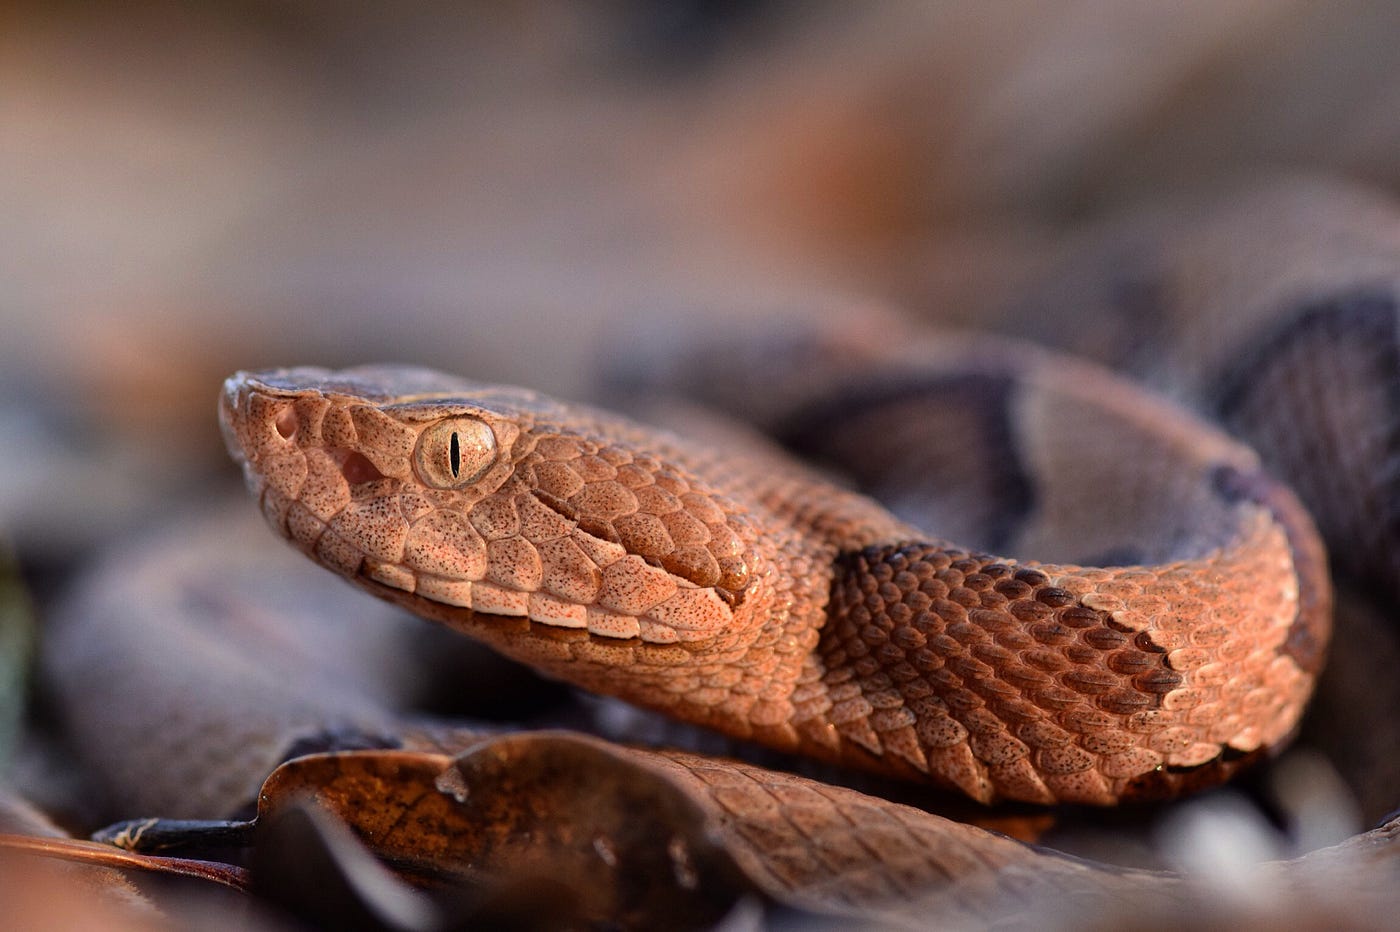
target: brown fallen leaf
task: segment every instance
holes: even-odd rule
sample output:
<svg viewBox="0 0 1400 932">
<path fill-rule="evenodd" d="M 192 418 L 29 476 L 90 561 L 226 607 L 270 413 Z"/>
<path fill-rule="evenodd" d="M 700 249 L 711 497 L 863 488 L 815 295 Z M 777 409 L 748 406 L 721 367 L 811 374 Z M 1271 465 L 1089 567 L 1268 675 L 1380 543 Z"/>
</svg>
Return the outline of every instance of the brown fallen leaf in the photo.
<svg viewBox="0 0 1400 932">
<path fill-rule="evenodd" d="M 943 915 L 975 916 L 990 905 L 1050 896 L 1062 885 L 1075 884 L 1103 903 L 1138 897 L 1165 901 L 1177 884 L 1173 878 L 1110 869 L 1048 854 L 986 831 L 849 790 L 742 763 L 684 753 L 631 749 L 569 732 L 534 732 L 483 738 L 458 756 L 414 751 L 369 751 L 311 755 L 285 763 L 268 778 L 260 795 L 258 821 L 267 822 L 289 807 L 311 802 L 341 818 L 374 853 L 413 883 L 438 889 L 469 887 L 492 890 L 547 878 L 571 894 L 579 921 L 615 922 L 627 927 L 686 924 L 704 927 L 716 921 L 746 893 L 760 892 L 772 901 L 805 914 L 871 919 L 903 925 L 920 922 L 925 904 L 935 903 Z"/>
<path fill-rule="evenodd" d="M 606 743 L 558 733 L 513 734 L 486 741 L 457 758 L 410 752 L 365 752 L 309 756 L 284 764 L 267 780 L 260 798 L 260 819 L 268 818 L 292 801 L 309 797 L 344 820 L 376 854 L 417 883 L 437 886 L 467 883 L 496 891 L 526 879 L 546 879 L 569 894 L 575 922 L 615 924 L 627 928 L 707 928 L 754 888 L 729 855 L 704 809 L 662 774 L 648 770 Z"/>
<path fill-rule="evenodd" d="M 254 893 L 302 921 L 337 927 L 435 929 L 470 921 L 524 927 L 709 928 L 756 889 L 729 856 L 704 809 L 670 778 L 603 742 L 557 732 L 489 738 L 457 758 L 437 753 L 381 750 L 312 754 L 285 763 L 267 779 L 260 794 L 257 819 L 248 823 L 145 820 L 105 828 L 96 837 L 138 851 L 191 849 L 250 842 Z M 398 875 L 397 881 L 345 836 L 346 830 Z"/>
<path fill-rule="evenodd" d="M 440 929 L 444 924 L 442 912 L 430 898 L 406 884 L 379 862 L 340 819 L 314 804 L 292 802 L 272 814 L 258 830 L 258 843 L 252 854 L 253 892 L 261 899 L 309 927 L 376 930 L 387 929 L 415 932 Z"/>
</svg>

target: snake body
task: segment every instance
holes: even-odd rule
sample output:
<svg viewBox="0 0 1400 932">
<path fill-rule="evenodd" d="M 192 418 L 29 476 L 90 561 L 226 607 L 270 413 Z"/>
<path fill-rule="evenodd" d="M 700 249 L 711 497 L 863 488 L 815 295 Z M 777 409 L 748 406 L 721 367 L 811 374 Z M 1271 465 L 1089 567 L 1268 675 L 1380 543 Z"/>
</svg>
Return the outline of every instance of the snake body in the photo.
<svg viewBox="0 0 1400 932">
<path fill-rule="evenodd" d="M 753 413 L 832 455 L 858 448 L 869 466 L 894 463 L 893 446 L 926 450 L 920 474 L 967 493 L 936 533 L 970 533 L 968 547 L 936 538 L 743 429 L 702 419 L 657 429 L 608 412 L 415 368 L 291 369 L 233 375 L 219 403 L 226 440 L 271 525 L 319 562 L 380 596 L 472 635 L 554 677 L 771 747 L 960 789 L 976 800 L 1100 803 L 1167 795 L 1219 780 L 1283 743 L 1294 731 L 1325 652 L 1331 605 L 1321 543 L 1294 495 L 1267 475 L 1251 450 L 1100 369 L 1037 351 L 951 336 L 901 360 L 880 359 L 882 377 L 838 402 L 802 387 L 754 399 Z M 1022 453 L 990 457 L 1014 435 Z"/>
</svg>

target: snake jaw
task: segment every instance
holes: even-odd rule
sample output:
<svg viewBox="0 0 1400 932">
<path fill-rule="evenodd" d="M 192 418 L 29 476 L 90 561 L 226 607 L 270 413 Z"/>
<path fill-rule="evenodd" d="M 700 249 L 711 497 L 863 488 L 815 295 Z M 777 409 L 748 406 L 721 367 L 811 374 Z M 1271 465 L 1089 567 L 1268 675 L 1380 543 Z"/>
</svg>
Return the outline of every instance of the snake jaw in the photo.
<svg viewBox="0 0 1400 932">
<path fill-rule="evenodd" d="M 298 370 L 237 374 L 226 382 L 219 403 L 224 438 L 273 527 L 319 562 L 385 597 L 433 603 L 453 615 L 522 617 L 550 632 L 569 628 L 603 640 L 663 644 L 704 642 L 733 627 L 734 612 L 751 580 L 741 521 L 677 470 L 618 445 L 551 426 L 554 403 L 530 394 L 455 383 L 450 391 L 417 373 L 422 390 L 406 396 L 379 389 L 384 370 Z"/>
</svg>

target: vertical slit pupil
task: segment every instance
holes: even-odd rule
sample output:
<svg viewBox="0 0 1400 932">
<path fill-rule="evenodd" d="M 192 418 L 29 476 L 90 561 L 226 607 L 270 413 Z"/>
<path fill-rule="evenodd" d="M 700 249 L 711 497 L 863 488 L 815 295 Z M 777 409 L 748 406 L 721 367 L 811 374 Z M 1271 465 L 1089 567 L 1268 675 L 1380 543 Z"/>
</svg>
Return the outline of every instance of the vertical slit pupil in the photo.
<svg viewBox="0 0 1400 932">
<path fill-rule="evenodd" d="M 450 440 L 450 448 L 449 452 L 451 472 L 454 478 L 459 476 L 461 460 L 459 438 L 458 434 L 455 430 L 451 435 Z"/>
</svg>

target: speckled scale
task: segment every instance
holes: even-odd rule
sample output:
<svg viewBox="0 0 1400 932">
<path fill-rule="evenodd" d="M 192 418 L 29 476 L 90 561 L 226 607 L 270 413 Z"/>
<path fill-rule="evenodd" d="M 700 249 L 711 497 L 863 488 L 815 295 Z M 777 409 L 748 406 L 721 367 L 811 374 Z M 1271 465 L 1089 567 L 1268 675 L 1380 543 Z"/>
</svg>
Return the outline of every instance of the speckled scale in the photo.
<svg viewBox="0 0 1400 932">
<path fill-rule="evenodd" d="M 745 534 L 731 504 L 697 489 L 681 475 L 648 456 L 633 457 L 626 450 L 585 442 L 565 443 L 555 437 L 536 446 L 537 461 L 528 465 L 540 490 L 560 500 L 560 511 L 572 518 L 587 533 L 615 543 L 697 586 L 717 586 L 736 593 L 749 584 L 749 561 L 743 556 Z"/>
<path fill-rule="evenodd" d="M 848 717 L 858 696 L 898 694 L 924 726 L 912 729 L 924 756 L 932 761 L 964 729 L 983 800 L 998 797 L 1101 803 L 1134 776 L 1160 765 L 1164 757 L 1203 747 L 1203 733 L 1184 737 L 1178 725 L 1170 739 L 1159 738 L 1160 728 L 1124 728 L 1127 718 L 1160 705 L 1165 695 L 1182 693 L 1183 675 L 1166 664 L 1167 655 L 1147 637 L 1142 647 L 1109 613 L 1088 607 L 1092 585 L 1081 598 L 1039 571 L 1021 571 L 988 558 L 915 545 L 871 549 L 842 558 L 830 608 L 831 620 L 819 648 L 829 668 L 855 673 L 842 688 L 857 689 L 842 707 Z M 953 592 L 997 595 L 970 609 L 961 601 L 930 597 L 951 583 Z M 1044 783 L 1036 774 L 1041 764 L 1049 775 L 1096 771 L 1098 779 Z M 920 675 L 896 683 L 882 672 L 902 664 Z M 1109 587 L 1117 596 L 1133 594 L 1141 579 Z M 872 754 L 871 737 L 864 734 L 857 744 Z M 1203 664 L 1205 656 L 1191 653 L 1181 658 Z M 897 753 L 906 762 L 915 758 L 906 747 Z"/>
</svg>

